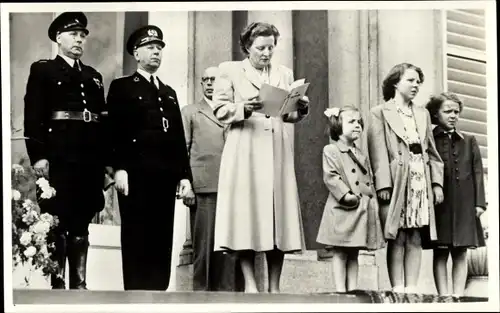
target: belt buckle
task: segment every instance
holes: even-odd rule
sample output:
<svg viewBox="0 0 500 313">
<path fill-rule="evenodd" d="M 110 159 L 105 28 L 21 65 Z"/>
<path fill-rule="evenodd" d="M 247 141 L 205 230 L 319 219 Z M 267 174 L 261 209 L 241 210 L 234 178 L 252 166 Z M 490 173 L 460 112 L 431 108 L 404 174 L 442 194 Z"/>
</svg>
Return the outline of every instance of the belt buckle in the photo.
<svg viewBox="0 0 500 313">
<path fill-rule="evenodd" d="M 162 117 L 162 124 L 164 132 L 168 132 L 167 131 L 169 127 L 169 124 L 168 119 L 167 119 L 164 117 Z"/>
<path fill-rule="evenodd" d="M 91 122 L 92 119 L 91 112 L 86 109 L 84 109 L 83 112 L 83 118 L 84 122 Z"/>
</svg>

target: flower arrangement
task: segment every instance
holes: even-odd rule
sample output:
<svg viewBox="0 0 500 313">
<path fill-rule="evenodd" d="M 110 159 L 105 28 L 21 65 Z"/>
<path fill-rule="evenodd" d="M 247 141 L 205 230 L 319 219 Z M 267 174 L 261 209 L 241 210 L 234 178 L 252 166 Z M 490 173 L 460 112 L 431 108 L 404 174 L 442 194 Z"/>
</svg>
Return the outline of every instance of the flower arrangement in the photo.
<svg viewBox="0 0 500 313">
<path fill-rule="evenodd" d="M 40 214 L 40 209 L 38 203 L 54 197 L 56 194 L 55 188 L 51 187 L 47 179 L 43 177 L 43 173 L 29 166 L 23 166 L 15 163 L 12 167 L 12 245 L 13 269 L 16 269 L 20 265 L 26 266 L 30 270 L 24 279 L 27 286 L 31 275 L 32 271 L 41 270 L 45 277 L 57 271 L 58 264 L 50 258 L 51 252 L 50 252 L 54 245 L 48 241 L 48 234 L 59 222 L 56 216 L 53 216 L 47 213 Z"/>
</svg>

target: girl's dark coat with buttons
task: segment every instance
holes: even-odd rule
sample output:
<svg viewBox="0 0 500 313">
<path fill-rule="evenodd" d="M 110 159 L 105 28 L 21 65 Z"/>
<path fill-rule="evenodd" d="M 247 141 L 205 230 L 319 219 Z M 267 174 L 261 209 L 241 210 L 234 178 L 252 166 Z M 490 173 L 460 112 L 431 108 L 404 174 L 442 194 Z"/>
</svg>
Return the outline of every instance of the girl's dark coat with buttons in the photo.
<svg viewBox="0 0 500 313">
<path fill-rule="evenodd" d="M 436 244 L 442 246 L 465 247 L 476 247 L 485 245 L 484 236 L 480 222 L 476 215 L 475 207 L 481 207 L 486 209 L 483 171 L 481 155 L 475 137 L 456 131 L 452 133 L 451 137 L 438 125 L 433 131 L 437 149 L 444 163 L 444 202 L 436 206 L 435 210 L 438 239 Z"/>
</svg>

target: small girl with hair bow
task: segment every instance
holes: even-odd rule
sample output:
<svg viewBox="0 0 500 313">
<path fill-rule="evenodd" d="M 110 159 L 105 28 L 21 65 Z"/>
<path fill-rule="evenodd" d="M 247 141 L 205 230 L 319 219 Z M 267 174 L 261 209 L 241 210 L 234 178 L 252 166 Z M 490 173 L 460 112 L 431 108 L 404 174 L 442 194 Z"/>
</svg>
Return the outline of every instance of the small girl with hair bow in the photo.
<svg viewBox="0 0 500 313">
<path fill-rule="evenodd" d="M 378 203 L 376 197 L 369 160 L 355 144 L 356 140 L 360 138 L 364 125 L 360 112 L 357 108 L 350 106 L 345 106 L 341 108 L 329 108 L 324 113 L 329 121 L 330 137 L 334 142 L 323 147 L 323 179 L 329 193 L 320 224 L 316 242 L 326 245 L 326 249 L 333 252 L 332 260 L 333 264 L 334 281 L 337 292 L 351 291 L 357 289 L 358 265 L 358 256 L 359 250 L 376 250 L 384 247 L 385 242 L 378 214 Z"/>
</svg>

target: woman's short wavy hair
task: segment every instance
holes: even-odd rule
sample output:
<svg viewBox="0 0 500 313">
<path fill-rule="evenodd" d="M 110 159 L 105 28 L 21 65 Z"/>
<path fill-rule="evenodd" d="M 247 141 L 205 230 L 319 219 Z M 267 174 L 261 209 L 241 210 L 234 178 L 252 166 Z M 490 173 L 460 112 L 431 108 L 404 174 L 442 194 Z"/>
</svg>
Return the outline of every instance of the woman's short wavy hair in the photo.
<svg viewBox="0 0 500 313">
<path fill-rule="evenodd" d="M 402 64 L 395 65 L 389 72 L 383 81 L 382 86 L 382 90 L 384 101 L 387 101 L 395 97 L 395 85 L 400 81 L 406 70 L 411 69 L 415 70 L 419 74 L 420 83 L 424 83 L 424 75 L 422 69 L 412 64 L 408 63 L 400 63 Z"/>
<path fill-rule="evenodd" d="M 432 124 L 438 125 L 439 121 L 438 120 L 438 113 L 441 107 L 445 101 L 449 100 L 454 102 L 458 104 L 460 112 L 462 112 L 464 104 L 460 98 L 455 94 L 451 92 L 443 92 L 438 95 L 431 96 L 426 106 L 426 107 L 429 112 L 431 119 Z"/>
<path fill-rule="evenodd" d="M 280 34 L 277 28 L 273 25 L 268 23 L 260 22 L 253 22 L 246 27 L 241 33 L 239 42 L 242 52 L 246 55 L 248 55 L 248 50 L 249 48 L 257 37 L 262 36 L 266 37 L 269 36 L 274 36 L 274 44 L 276 45 Z"/>
</svg>

